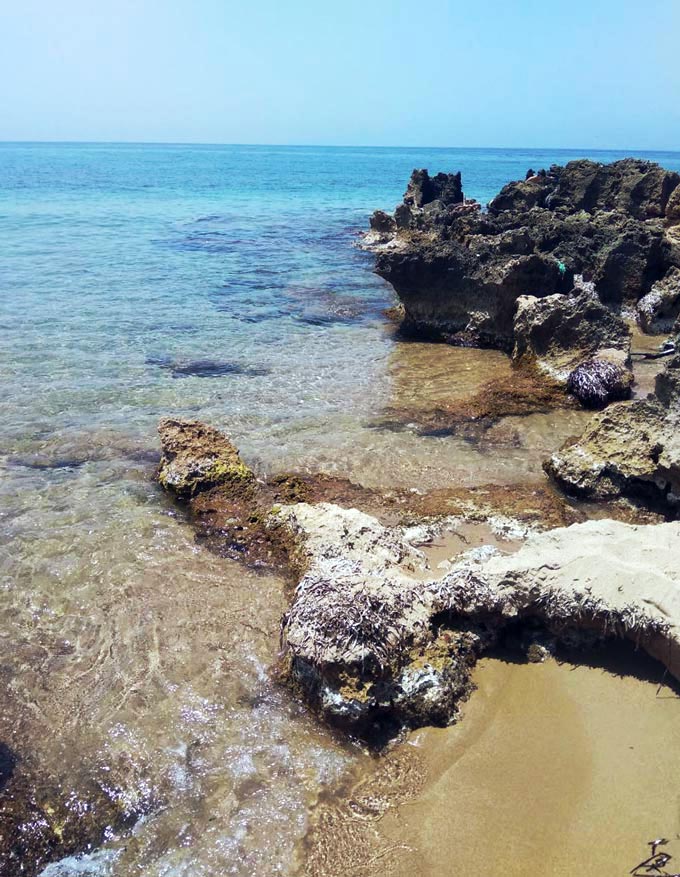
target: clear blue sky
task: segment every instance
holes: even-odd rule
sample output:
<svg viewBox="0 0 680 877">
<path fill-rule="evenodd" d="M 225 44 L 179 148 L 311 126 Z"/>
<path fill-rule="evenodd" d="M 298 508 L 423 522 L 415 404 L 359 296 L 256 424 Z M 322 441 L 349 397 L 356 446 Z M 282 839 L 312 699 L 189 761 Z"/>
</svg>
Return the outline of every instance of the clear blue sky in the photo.
<svg viewBox="0 0 680 877">
<path fill-rule="evenodd" d="M 155 0 L 0 0 L 0 140 L 130 140 L 184 142 L 464 146 L 515 146 L 680 148 L 680 0 L 411 0 Z"/>
</svg>

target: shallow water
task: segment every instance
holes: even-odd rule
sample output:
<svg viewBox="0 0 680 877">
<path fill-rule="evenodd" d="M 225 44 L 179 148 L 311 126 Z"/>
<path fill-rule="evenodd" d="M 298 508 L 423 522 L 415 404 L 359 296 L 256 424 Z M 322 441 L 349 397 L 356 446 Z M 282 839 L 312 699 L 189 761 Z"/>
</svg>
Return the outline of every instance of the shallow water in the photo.
<svg viewBox="0 0 680 877">
<path fill-rule="evenodd" d="M 276 576 L 256 575 L 195 545 L 190 530 L 151 481 L 158 450 L 155 429 L 160 415 L 196 416 L 230 430 L 248 461 L 262 472 L 292 468 L 338 472 L 369 485 L 428 487 L 541 478 L 540 461 L 564 435 L 577 431 L 579 413 L 510 420 L 481 443 L 377 426 L 388 407 L 429 406 L 508 370 L 501 355 L 398 342 L 382 311 L 394 301 L 389 288 L 371 273 L 371 257 L 351 247 L 374 207 L 391 208 L 399 199 L 412 166 L 462 170 L 467 194 L 486 201 L 503 183 L 533 168 L 577 156 L 560 152 L 0 144 L 0 595 L 0 671 L 3 687 L 0 737 L 43 782 L 44 796 L 79 797 L 94 778 L 144 817 L 131 838 L 110 839 L 111 857 L 94 860 L 94 872 L 116 875 L 288 874 L 295 865 L 295 845 L 305 832 L 309 805 L 362 755 L 330 738 L 271 678 L 285 593 Z M 680 155 L 658 154 L 655 159 L 680 170 Z"/>
</svg>

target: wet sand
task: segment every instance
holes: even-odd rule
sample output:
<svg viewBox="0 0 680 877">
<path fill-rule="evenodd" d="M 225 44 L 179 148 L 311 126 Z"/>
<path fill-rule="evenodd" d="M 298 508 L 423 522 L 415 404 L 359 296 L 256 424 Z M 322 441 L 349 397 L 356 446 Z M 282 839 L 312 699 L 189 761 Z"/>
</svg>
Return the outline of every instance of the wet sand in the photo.
<svg viewBox="0 0 680 877">
<path fill-rule="evenodd" d="M 360 839 L 364 847 L 345 864 L 327 850 L 324 857 L 335 866 L 325 874 L 390 875 L 394 877 L 472 877 L 478 875 L 626 875 L 648 855 L 647 841 L 663 836 L 671 841 L 666 848 L 673 857 L 668 873 L 680 862 L 680 700 L 669 688 L 659 688 L 660 666 L 642 658 L 615 664 L 614 671 L 642 672 L 647 678 L 621 676 L 600 667 L 575 666 L 550 660 L 543 664 L 509 663 L 496 659 L 483 659 L 474 673 L 478 689 L 464 707 L 462 721 L 449 729 L 421 729 L 386 757 L 386 761 L 417 760 L 410 792 L 392 790 L 397 803 L 385 805 Z M 348 793 L 348 800 L 365 800 L 386 768 L 380 767 L 373 778 L 363 777 Z M 310 842 L 310 874 L 318 874 L 320 836 Z M 341 840 L 347 815 L 336 804 L 335 823 Z"/>
</svg>

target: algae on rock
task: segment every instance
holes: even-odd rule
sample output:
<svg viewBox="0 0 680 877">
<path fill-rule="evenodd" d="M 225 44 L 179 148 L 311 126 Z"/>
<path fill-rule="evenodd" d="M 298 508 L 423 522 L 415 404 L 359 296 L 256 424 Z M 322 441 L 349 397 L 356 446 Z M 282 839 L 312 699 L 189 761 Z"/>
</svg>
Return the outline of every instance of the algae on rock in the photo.
<svg viewBox="0 0 680 877">
<path fill-rule="evenodd" d="M 252 471 L 241 459 L 237 450 L 228 437 L 216 429 L 196 420 L 165 418 L 160 421 L 158 429 L 162 448 L 162 456 L 158 472 L 158 479 L 162 486 L 179 497 L 188 498 L 218 485 L 229 484 L 239 491 L 249 491 L 255 478 Z"/>
</svg>

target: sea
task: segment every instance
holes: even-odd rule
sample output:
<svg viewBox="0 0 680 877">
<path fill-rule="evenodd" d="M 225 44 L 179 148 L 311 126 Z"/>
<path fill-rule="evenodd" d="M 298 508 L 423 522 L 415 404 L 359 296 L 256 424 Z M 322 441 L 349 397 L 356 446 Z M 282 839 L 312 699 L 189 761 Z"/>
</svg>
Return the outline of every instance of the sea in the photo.
<svg viewBox="0 0 680 877">
<path fill-rule="evenodd" d="M 508 371 L 504 355 L 402 341 L 385 311 L 396 302 L 392 289 L 372 272 L 373 257 L 354 246 L 373 209 L 394 209 L 414 168 L 462 173 L 464 193 L 485 203 L 505 184 L 534 170 L 584 157 L 606 162 L 632 154 L 680 171 L 680 153 L 496 149 L 352 148 L 144 144 L 0 143 L 0 742 L 10 753 L 14 771 L 32 778 L 43 814 L 55 801 L 85 808 L 94 787 L 123 802 L 131 815 L 128 826 L 109 828 L 100 847 L 55 863 L 40 855 L 15 874 L 199 877 L 292 875 L 305 872 L 301 846 L 315 802 L 330 794 L 368 753 L 322 728 L 272 674 L 278 651 L 278 625 L 289 595 L 280 576 L 246 569 L 197 543 L 183 513 L 157 488 L 153 476 L 159 453 L 156 425 L 164 415 L 198 418 L 229 432 L 247 462 L 261 475 L 290 470 L 338 474 L 372 487 L 426 488 L 540 480 L 543 456 L 579 426 L 579 413 L 518 419 L 491 443 L 418 431 L 402 412 L 423 410 Z M 13 779 L 0 773 L 0 795 L 11 793 Z"/>
</svg>

